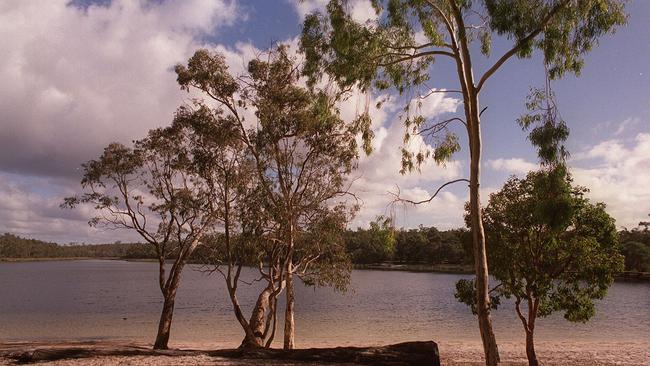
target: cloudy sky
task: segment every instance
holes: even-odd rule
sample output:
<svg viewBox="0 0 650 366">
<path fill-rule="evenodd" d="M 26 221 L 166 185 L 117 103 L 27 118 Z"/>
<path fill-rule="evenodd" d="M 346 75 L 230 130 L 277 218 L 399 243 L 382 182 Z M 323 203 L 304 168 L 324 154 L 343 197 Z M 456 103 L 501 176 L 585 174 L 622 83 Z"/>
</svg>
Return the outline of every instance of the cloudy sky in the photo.
<svg viewBox="0 0 650 366">
<path fill-rule="evenodd" d="M 113 141 L 127 143 L 145 135 L 150 128 L 169 124 L 175 108 L 190 97 L 176 86 L 172 65 L 186 61 L 196 48 L 204 47 L 222 51 L 233 68 L 242 67 L 260 50 L 279 42 L 295 43 L 304 14 L 323 8 L 326 0 L 239 0 L 151 0 L 3 0 L 0 4 L 0 202 L 0 231 L 59 242 L 108 242 L 131 239 L 128 233 L 106 232 L 89 228 L 85 221 L 93 214 L 87 207 L 72 211 L 58 209 L 63 197 L 79 192 L 80 163 L 98 156 L 104 146 Z M 580 77 L 569 76 L 555 84 L 561 114 L 570 126 L 571 163 L 576 182 L 590 187 L 592 199 L 605 202 L 620 227 L 632 228 L 650 212 L 650 1 L 635 0 L 628 6 L 629 24 L 601 41 L 599 47 L 586 57 L 586 65 Z M 467 197 L 466 187 L 456 186 L 444 191 L 431 204 L 415 207 L 389 207 L 389 192 L 399 186 L 403 196 L 423 200 L 443 182 L 467 176 L 467 151 L 458 152 L 455 161 L 442 168 L 428 163 L 419 174 L 399 175 L 400 147 L 403 131 L 395 105 L 374 111 L 375 154 L 361 159 L 356 188 L 365 205 L 352 226 L 365 225 L 377 215 L 393 214 L 399 226 L 414 227 L 421 224 L 447 228 L 462 226 L 462 206 Z M 482 93 L 482 104 L 489 107 L 483 117 L 484 146 L 483 179 L 484 201 L 510 174 L 521 175 L 536 167 L 535 153 L 514 120 L 523 112 L 523 100 L 530 87 L 540 85 L 543 75 L 540 57 L 509 62 L 489 83 Z M 459 105 L 454 95 L 437 94 L 426 102 L 424 113 L 433 118 L 455 112 Z M 432 87 L 454 89 L 453 68 L 441 60 L 431 75 Z M 357 19 L 366 20 L 372 16 L 368 0 L 353 0 L 350 10 Z M 343 115 L 352 116 L 363 106 L 354 101 L 342 106 Z M 480 73 L 494 60 L 477 59 L 475 68 Z M 506 40 L 496 39 L 493 54 L 508 48 Z M 374 94 L 360 101 L 382 97 Z"/>
</svg>

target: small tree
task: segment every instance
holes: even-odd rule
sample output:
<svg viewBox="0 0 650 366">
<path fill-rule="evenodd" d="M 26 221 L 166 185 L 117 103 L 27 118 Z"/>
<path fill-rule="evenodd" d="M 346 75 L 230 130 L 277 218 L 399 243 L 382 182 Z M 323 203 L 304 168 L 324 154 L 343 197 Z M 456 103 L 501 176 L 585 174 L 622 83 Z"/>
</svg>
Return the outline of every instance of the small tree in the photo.
<svg viewBox="0 0 650 366">
<path fill-rule="evenodd" d="M 499 192 L 490 195 L 489 203 L 483 212 L 486 231 L 492 244 L 488 258 L 494 278 L 499 282 L 493 291 L 494 298 L 514 298 L 516 311 L 526 333 L 526 352 L 530 365 L 539 365 L 534 346 L 534 331 L 537 318 L 547 316 L 556 311 L 562 311 L 567 320 L 575 322 L 587 322 L 595 313 L 593 299 L 603 299 L 617 272 L 623 271 L 623 257 L 619 254 L 618 239 L 614 220 L 606 213 L 604 203 L 592 204 L 584 195 L 588 189 L 572 186 L 570 178 L 561 167 L 552 170 L 545 170 L 529 173 L 525 179 L 510 178 Z M 475 310 L 475 290 L 473 281 L 464 280 L 457 284 L 457 297 Z M 500 301 L 493 301 L 495 308 Z"/>
<path fill-rule="evenodd" d="M 348 13 L 348 0 L 329 0 L 326 14 L 311 14 L 305 20 L 301 43 L 307 58 L 305 71 L 314 83 L 327 74 L 345 89 L 356 86 L 365 91 L 394 89 L 400 95 L 411 92 L 406 104 L 406 142 L 411 135 L 421 135 L 434 144 L 434 149 L 419 151 L 403 150 L 403 172 L 413 170 L 429 157 L 442 164 L 461 148 L 455 130 L 467 135 L 469 156 L 469 179 L 460 179 L 452 182 L 467 181 L 469 185 L 471 227 L 477 285 L 478 320 L 487 364 L 496 365 L 499 361 L 498 349 L 490 318 L 489 281 L 487 261 L 487 249 L 481 215 L 480 184 L 482 140 L 481 135 L 481 119 L 484 108 L 480 105 L 480 95 L 492 76 L 512 58 L 529 58 L 537 48 L 543 53 L 544 63 L 551 78 L 559 78 L 567 72 L 579 73 L 583 64 L 583 56 L 597 43 L 598 38 L 625 22 L 624 0 L 488 0 L 478 1 L 456 0 L 371 0 L 378 20 L 359 23 Z M 422 116 L 418 109 L 433 93 L 456 93 L 463 98 L 463 117 L 453 117 L 441 120 Z M 437 59 L 450 61 L 456 72 L 457 85 L 431 87 L 428 83 Z M 506 37 L 512 44 L 505 52 L 497 56 L 488 68 L 480 72 L 475 67 L 475 59 L 490 56 L 492 35 Z M 481 47 L 471 47 L 477 41 Z"/>
<path fill-rule="evenodd" d="M 80 196 L 66 198 L 62 206 L 71 208 L 84 203 L 92 204 L 100 214 L 89 221 L 90 225 L 114 229 L 127 229 L 138 233 L 155 251 L 159 266 L 158 283 L 164 299 L 154 349 L 164 349 L 168 347 L 176 294 L 180 284 L 182 271 L 189 258 L 205 236 L 213 229 L 220 214 L 219 202 L 213 199 L 219 184 L 202 161 L 201 150 L 205 150 L 206 146 L 198 146 L 196 142 L 203 139 L 197 136 L 205 131 L 185 123 L 186 110 L 181 107 L 172 126 L 150 131 L 146 139 L 135 142 L 135 149 L 116 143 L 108 145 L 99 159 L 83 164 L 84 174 L 81 184 L 85 192 Z M 167 273 L 166 265 L 169 258 L 173 264 Z"/>
</svg>

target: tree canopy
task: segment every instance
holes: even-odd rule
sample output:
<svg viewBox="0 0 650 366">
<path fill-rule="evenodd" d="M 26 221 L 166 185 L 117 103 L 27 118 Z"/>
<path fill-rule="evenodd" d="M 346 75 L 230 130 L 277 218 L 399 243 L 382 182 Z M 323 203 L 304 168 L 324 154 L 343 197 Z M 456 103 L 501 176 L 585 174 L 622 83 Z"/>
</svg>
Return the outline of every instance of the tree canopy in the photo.
<svg viewBox="0 0 650 366">
<path fill-rule="evenodd" d="M 535 366 L 537 362 L 532 341 L 536 317 L 545 317 L 556 311 L 562 312 L 568 321 L 585 322 L 595 314 L 594 299 L 602 299 L 614 279 L 614 275 L 623 270 L 623 257 L 620 253 L 618 236 L 616 231 L 614 219 L 606 213 L 604 203 L 592 203 L 585 196 L 586 188 L 572 185 L 572 181 L 562 168 L 532 172 L 523 179 L 512 177 L 506 182 L 501 190 L 490 195 L 489 204 L 483 209 L 486 231 L 491 244 L 488 260 L 497 283 L 492 293 L 493 297 L 515 298 L 516 311 L 524 326 L 527 336 L 527 351 L 530 364 Z M 474 286 L 472 281 L 462 280 L 457 285 L 457 299 L 474 306 Z M 522 302 L 526 303 L 528 316 L 524 316 L 521 306 Z M 495 308 L 500 301 L 494 301 Z"/>
</svg>

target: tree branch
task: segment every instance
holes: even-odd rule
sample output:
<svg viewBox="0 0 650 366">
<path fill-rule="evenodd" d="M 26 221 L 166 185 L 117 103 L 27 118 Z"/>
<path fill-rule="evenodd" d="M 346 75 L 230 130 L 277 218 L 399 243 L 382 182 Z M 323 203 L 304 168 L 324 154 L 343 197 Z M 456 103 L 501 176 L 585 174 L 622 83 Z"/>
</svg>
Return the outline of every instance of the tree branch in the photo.
<svg viewBox="0 0 650 366">
<path fill-rule="evenodd" d="M 519 51 L 525 45 L 532 40 L 543 31 L 545 27 L 556 14 L 562 8 L 568 4 L 569 0 L 564 1 L 559 3 L 549 11 L 542 21 L 539 26 L 525 37 L 520 40 L 485 72 L 481 78 L 476 88 L 477 92 L 479 92 L 486 80 L 498 70 L 505 62 Z"/>
<path fill-rule="evenodd" d="M 471 182 L 463 177 L 459 179 L 453 180 L 445 183 L 438 188 L 432 196 L 428 199 L 420 201 L 416 201 L 400 198 L 399 194 L 400 194 L 398 186 L 398 193 L 387 192 L 395 197 L 394 203 L 398 202 L 409 203 L 415 205 L 431 202 L 444 187 L 451 184 L 463 181 L 469 183 Z"/>
</svg>

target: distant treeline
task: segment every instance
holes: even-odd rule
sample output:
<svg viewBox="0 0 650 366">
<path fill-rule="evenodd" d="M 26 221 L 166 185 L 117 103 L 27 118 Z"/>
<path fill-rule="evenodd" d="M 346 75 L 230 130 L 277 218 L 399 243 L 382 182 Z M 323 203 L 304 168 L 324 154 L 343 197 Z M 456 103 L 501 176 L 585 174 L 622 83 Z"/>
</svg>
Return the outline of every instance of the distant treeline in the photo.
<svg viewBox="0 0 650 366">
<path fill-rule="evenodd" d="M 354 264 L 366 264 L 386 262 L 397 262 L 413 264 L 472 264 L 470 252 L 471 241 L 467 229 L 439 230 L 434 227 L 421 227 L 417 229 L 407 229 L 391 230 L 386 222 L 377 221 L 371 224 L 370 229 L 349 230 L 345 236 L 347 251 Z M 22 238 L 12 234 L 6 233 L 0 236 L 0 258 L 22 259 L 27 258 L 95 258 L 154 259 L 156 255 L 152 246 L 144 243 L 80 244 L 61 245 L 33 239 Z M 650 230 L 624 230 L 619 232 L 621 253 L 625 256 L 625 271 L 650 271 Z M 207 255 L 209 248 L 199 248 L 194 254 L 192 260 L 199 261 Z"/>
<path fill-rule="evenodd" d="M 74 244 L 60 245 L 55 243 L 45 242 L 40 240 L 23 238 L 9 233 L 5 233 L 0 238 L 0 258 L 99 258 L 140 258 L 140 255 L 145 255 L 141 258 L 149 258 L 149 245 L 141 243 L 122 243 L 118 242 L 111 244 Z"/>
</svg>

